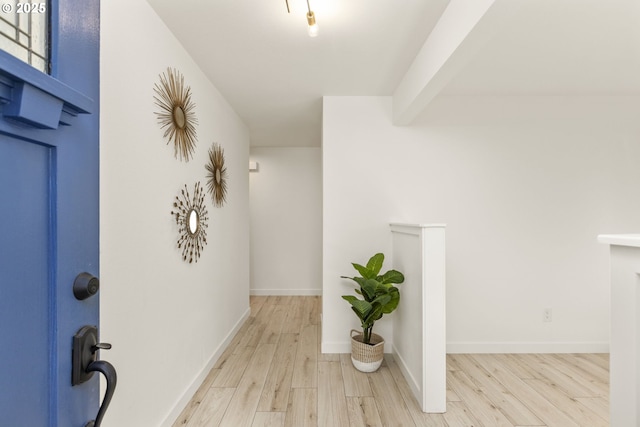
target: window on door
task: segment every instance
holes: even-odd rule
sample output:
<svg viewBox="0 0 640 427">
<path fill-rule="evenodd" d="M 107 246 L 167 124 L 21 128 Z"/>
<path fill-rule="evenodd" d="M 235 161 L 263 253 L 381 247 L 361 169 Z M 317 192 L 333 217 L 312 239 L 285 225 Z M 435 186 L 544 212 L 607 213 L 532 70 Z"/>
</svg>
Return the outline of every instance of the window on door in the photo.
<svg viewBox="0 0 640 427">
<path fill-rule="evenodd" d="M 50 70 L 49 60 L 50 52 L 49 34 L 50 20 L 50 2 L 45 0 L 0 0 L 0 49 L 3 50 L 43 72 L 49 74 Z"/>
</svg>

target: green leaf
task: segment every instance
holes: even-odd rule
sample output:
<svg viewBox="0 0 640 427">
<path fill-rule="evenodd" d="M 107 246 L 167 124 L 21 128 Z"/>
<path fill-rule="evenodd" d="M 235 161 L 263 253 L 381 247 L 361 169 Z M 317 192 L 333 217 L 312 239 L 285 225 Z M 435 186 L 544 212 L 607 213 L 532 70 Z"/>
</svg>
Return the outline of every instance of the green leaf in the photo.
<svg viewBox="0 0 640 427">
<path fill-rule="evenodd" d="M 392 299 L 392 295 L 385 294 L 377 297 L 370 303 L 375 307 L 377 306 L 375 305 L 379 305 L 383 307 L 389 303 Z"/>
<path fill-rule="evenodd" d="M 370 270 L 368 268 L 356 263 L 352 263 L 353 267 L 360 273 L 363 278 L 368 279 L 374 278 L 377 276 L 377 272 L 375 273 L 374 273 Z"/>
<path fill-rule="evenodd" d="M 351 280 L 355 282 L 360 286 L 367 280 L 362 277 L 355 277 L 343 276 L 339 276 L 342 278 Z"/>
<path fill-rule="evenodd" d="M 363 324 L 365 316 L 361 313 L 353 306 L 351 306 L 351 308 L 361 321 L 361 324 Z"/>
<path fill-rule="evenodd" d="M 382 317 L 383 313 L 383 308 L 382 306 L 378 304 L 378 305 L 374 306 L 372 310 L 368 313 L 363 322 L 364 323 L 366 322 L 368 326 L 373 326 L 374 323 Z"/>
<path fill-rule="evenodd" d="M 377 294 L 375 295 L 383 295 L 389 293 L 389 291 L 391 287 L 391 285 L 378 282 L 375 293 Z"/>
<path fill-rule="evenodd" d="M 368 279 L 361 285 L 361 289 L 363 293 L 363 295 L 367 301 L 371 301 L 375 298 L 377 286 L 378 286 L 378 282 L 374 279 Z"/>
<path fill-rule="evenodd" d="M 363 285 L 368 279 L 366 279 L 362 277 L 353 277 L 352 280 L 354 280 L 361 288 Z"/>
<path fill-rule="evenodd" d="M 373 276 L 369 278 L 373 278 L 377 276 L 381 269 L 384 261 L 384 254 L 380 253 L 377 253 L 369 259 L 366 268 L 371 272 Z"/>
<path fill-rule="evenodd" d="M 392 288 L 396 290 L 394 291 L 396 292 L 390 292 L 389 295 L 391 298 L 389 302 L 383 307 L 383 313 L 388 314 L 394 311 L 397 307 L 399 303 L 400 299 L 400 294 L 397 290 L 397 288 Z"/>
<path fill-rule="evenodd" d="M 359 299 L 354 296 L 342 296 L 342 298 L 349 302 L 352 306 L 352 308 L 356 313 L 361 320 L 365 319 L 372 309 L 372 305 L 368 302 Z"/>
<path fill-rule="evenodd" d="M 403 283 L 404 281 L 404 275 L 398 271 L 396 270 L 389 270 L 382 276 L 379 279 L 380 282 L 385 284 L 392 283 L 396 284 Z"/>
</svg>

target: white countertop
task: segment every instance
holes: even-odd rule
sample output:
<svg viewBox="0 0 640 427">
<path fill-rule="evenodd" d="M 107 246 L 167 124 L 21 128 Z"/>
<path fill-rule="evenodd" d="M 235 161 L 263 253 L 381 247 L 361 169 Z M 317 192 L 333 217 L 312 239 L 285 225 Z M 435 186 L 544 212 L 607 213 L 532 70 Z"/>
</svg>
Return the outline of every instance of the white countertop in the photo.
<svg viewBox="0 0 640 427">
<path fill-rule="evenodd" d="M 598 235 L 598 242 L 613 245 L 621 246 L 640 247 L 640 234 L 619 234 L 615 235 Z"/>
</svg>

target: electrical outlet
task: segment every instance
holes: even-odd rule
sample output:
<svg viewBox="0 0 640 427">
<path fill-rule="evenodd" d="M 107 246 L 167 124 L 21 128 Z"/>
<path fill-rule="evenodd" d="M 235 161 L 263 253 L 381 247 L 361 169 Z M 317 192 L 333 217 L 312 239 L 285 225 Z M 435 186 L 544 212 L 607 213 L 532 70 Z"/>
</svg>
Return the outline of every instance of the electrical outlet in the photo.
<svg viewBox="0 0 640 427">
<path fill-rule="evenodd" d="M 552 309 L 550 308 L 545 308 L 543 312 L 543 321 L 546 322 L 552 322 Z"/>
</svg>

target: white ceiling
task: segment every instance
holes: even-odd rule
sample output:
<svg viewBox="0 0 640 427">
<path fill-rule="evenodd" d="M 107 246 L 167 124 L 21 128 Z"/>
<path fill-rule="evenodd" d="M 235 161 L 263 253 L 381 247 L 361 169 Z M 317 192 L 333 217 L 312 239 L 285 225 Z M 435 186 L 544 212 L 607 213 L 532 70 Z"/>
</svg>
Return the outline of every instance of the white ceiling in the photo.
<svg viewBox="0 0 640 427">
<path fill-rule="evenodd" d="M 147 0 L 251 130 L 251 146 L 320 146 L 322 95 L 391 95 L 448 4 L 449 0 L 309 0 L 320 27 L 320 36 L 311 39 L 306 32 L 306 0 L 289 0 L 291 14 L 287 13 L 285 0 Z M 508 0 L 518 3 L 519 12 L 443 90 L 443 94 L 485 95 L 489 94 L 510 95 L 640 95 L 640 0 Z"/>
<path fill-rule="evenodd" d="M 451 81 L 443 93 L 447 94 L 534 95 L 640 95 L 640 0 L 511 0 L 518 2 L 519 10 L 515 19 L 477 55 L 465 69 Z"/>
</svg>

